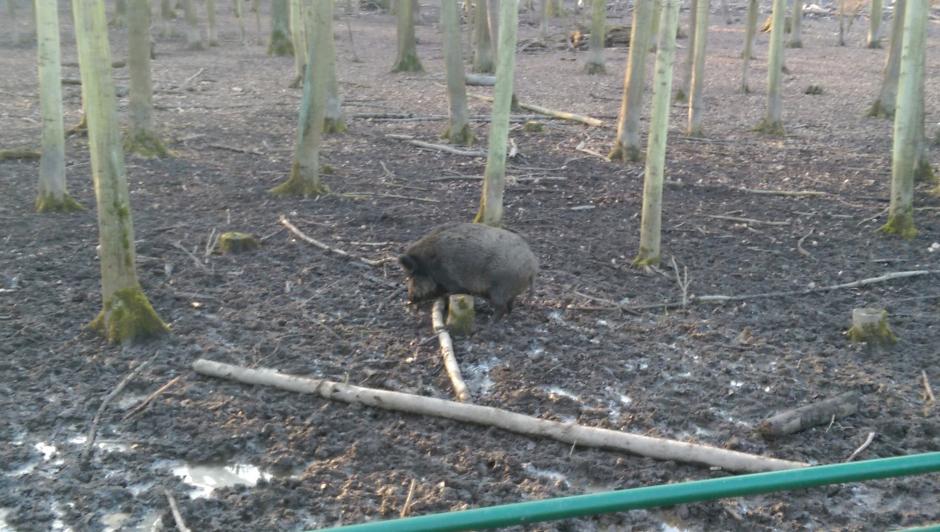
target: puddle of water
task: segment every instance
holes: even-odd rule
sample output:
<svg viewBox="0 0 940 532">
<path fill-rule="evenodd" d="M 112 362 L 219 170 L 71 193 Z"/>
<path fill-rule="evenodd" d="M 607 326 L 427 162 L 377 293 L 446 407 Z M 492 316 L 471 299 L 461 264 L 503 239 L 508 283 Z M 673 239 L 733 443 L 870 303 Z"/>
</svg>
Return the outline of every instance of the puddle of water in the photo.
<svg viewBox="0 0 940 532">
<path fill-rule="evenodd" d="M 270 480 L 272 475 L 261 470 L 255 466 L 247 464 L 213 465 L 201 464 L 184 464 L 173 467 L 171 471 L 175 475 L 182 478 L 184 482 L 194 488 L 189 497 L 193 499 L 210 497 L 214 489 L 241 485 L 254 486 L 260 480 Z"/>
</svg>

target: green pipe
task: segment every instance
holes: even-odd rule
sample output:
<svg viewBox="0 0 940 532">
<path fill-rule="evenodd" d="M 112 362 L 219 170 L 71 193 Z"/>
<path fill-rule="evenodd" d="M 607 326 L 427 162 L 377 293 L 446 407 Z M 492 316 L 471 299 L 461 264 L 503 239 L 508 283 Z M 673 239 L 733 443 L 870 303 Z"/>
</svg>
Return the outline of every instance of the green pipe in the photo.
<svg viewBox="0 0 940 532">
<path fill-rule="evenodd" d="M 843 483 L 927 473 L 940 471 L 940 451 L 915 455 L 736 476 L 646 487 L 624 490 L 519 503 L 385 521 L 379 521 L 327 529 L 333 531 L 356 532 L 398 532 L 451 531 L 501 527 L 588 515 L 694 502 Z"/>
</svg>

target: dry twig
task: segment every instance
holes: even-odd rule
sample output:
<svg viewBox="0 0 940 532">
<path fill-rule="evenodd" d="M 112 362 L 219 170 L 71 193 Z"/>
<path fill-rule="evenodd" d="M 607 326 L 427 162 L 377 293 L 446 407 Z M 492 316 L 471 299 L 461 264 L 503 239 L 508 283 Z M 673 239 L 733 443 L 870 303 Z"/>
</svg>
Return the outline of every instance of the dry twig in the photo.
<svg viewBox="0 0 940 532">
<path fill-rule="evenodd" d="M 411 505 L 413 498 L 414 493 L 416 486 L 416 480 L 412 478 L 406 497 L 405 501 L 400 512 L 400 517 L 404 518 L 408 515 Z"/>
<path fill-rule="evenodd" d="M 386 137 L 399 140 L 403 140 L 415 146 L 441 151 L 457 155 L 477 157 L 487 156 L 485 152 L 478 150 L 466 150 L 452 147 L 447 145 L 431 143 L 414 139 L 413 137 L 406 135 L 390 134 Z"/>
<path fill-rule="evenodd" d="M 873 441 L 876 435 L 876 432 L 869 432 L 866 439 L 863 444 L 854 451 L 844 462 L 850 462 L 854 460 L 857 456 L 867 448 L 868 448 Z"/>
<path fill-rule="evenodd" d="M 382 259 L 374 260 L 356 256 L 340 249 L 331 247 L 308 236 L 290 222 L 283 214 L 279 219 L 279 223 L 283 225 L 300 239 L 317 247 L 324 250 L 338 255 L 351 260 L 360 262 L 373 267 L 382 265 L 388 262 L 394 262 L 396 259 L 390 257 Z"/>
<path fill-rule="evenodd" d="M 164 494 L 168 501 L 177 529 L 181 532 L 190 532 L 190 530 L 186 524 L 179 510 L 176 500 L 168 489 L 164 489 Z"/>
<path fill-rule="evenodd" d="M 781 226 L 790 224 L 790 220 L 784 221 L 767 221 L 755 219 L 741 217 L 721 215 L 704 215 L 705 217 L 710 218 L 732 221 L 741 223 L 773 225 Z"/>
<path fill-rule="evenodd" d="M 807 238 L 813 234 L 814 230 L 812 227 L 809 232 L 798 240 L 797 245 L 797 249 L 800 254 L 808 257 L 812 258 L 812 254 L 805 249 L 802 244 Z"/>
<path fill-rule="evenodd" d="M 123 416 L 122 421 L 126 421 L 145 410 L 153 400 L 181 380 L 182 376 L 177 376 L 166 383 L 148 396 L 132 409 Z"/>
<path fill-rule="evenodd" d="M 444 303 L 444 298 L 438 298 L 434 303 L 432 307 L 432 324 L 434 332 L 437 334 L 439 341 L 446 371 L 451 381 L 456 396 L 458 401 L 465 402 L 470 400 L 470 395 L 467 387 L 462 377 L 459 366 L 456 359 L 452 339 L 445 326 L 443 313 Z"/>
<path fill-rule="evenodd" d="M 208 266 L 198 259 L 195 254 L 187 249 L 179 242 L 171 242 L 171 245 L 182 251 L 191 258 L 194 263 L 201 269 L 206 272 L 210 272 Z"/>
<path fill-rule="evenodd" d="M 925 370 L 922 370 L 922 381 L 924 389 L 924 397 L 927 404 L 930 405 L 936 402 L 935 396 Z"/>
<path fill-rule="evenodd" d="M 531 104 L 518 103 L 519 108 L 525 109 L 533 112 L 567 120 L 579 122 L 592 126 L 604 126 L 604 121 L 587 116 L 566 112 L 554 110 L 540 106 Z M 488 102 L 494 102 L 492 97 L 483 95 L 468 93 L 469 96 Z"/>
<path fill-rule="evenodd" d="M 80 456 L 80 464 L 86 464 L 90 457 L 97 434 L 98 427 L 101 418 L 110 403 L 116 396 L 120 394 L 127 385 L 142 372 L 142 370 L 154 359 L 152 358 L 141 363 L 132 371 L 123 378 L 119 383 L 102 401 L 93 419 L 86 437 L 85 446 Z"/>
<path fill-rule="evenodd" d="M 379 197 L 397 199 L 402 199 L 423 202 L 438 203 L 439 201 L 434 199 L 401 195 L 364 192 L 346 192 L 339 195 L 346 197 Z"/>
</svg>

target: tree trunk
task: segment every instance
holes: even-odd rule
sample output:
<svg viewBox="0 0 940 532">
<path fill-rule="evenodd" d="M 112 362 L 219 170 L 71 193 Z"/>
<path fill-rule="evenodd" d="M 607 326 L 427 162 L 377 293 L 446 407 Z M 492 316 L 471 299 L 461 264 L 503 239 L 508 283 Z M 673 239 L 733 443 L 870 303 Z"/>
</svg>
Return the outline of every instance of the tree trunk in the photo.
<svg viewBox="0 0 940 532">
<path fill-rule="evenodd" d="M 304 74 L 303 96 L 300 109 L 294 159 L 288 180 L 270 191 L 277 196 L 299 196 L 308 197 L 322 195 L 329 191 L 328 187 L 321 182 L 319 171 L 319 153 L 323 131 L 329 63 L 324 56 L 328 48 L 328 41 L 333 38 L 331 27 L 333 7 L 333 1 L 314 2 L 306 9 L 304 17 L 309 44 L 307 54 L 309 65 Z"/>
<path fill-rule="evenodd" d="M 653 12 L 651 24 L 651 41 L 649 49 L 650 52 L 656 52 L 659 30 L 662 17 L 663 4 L 664 0 L 654 0 L 653 7 Z"/>
<path fill-rule="evenodd" d="M 100 246 L 99 255 L 103 309 L 89 326 L 100 332 L 110 341 L 126 342 L 166 332 L 167 328 L 154 311 L 139 285 L 135 267 L 134 233 L 117 115 L 106 20 L 103 0 L 73 0 L 76 38 L 82 83 L 83 103 L 87 118 L 90 155 L 97 205 Z"/>
<path fill-rule="evenodd" d="M 907 0 L 895 0 L 889 51 L 883 73 L 883 78 L 879 96 L 872 105 L 868 113 L 869 116 L 879 116 L 889 118 L 894 116 L 898 90 L 898 77 L 899 77 L 902 40 L 904 29 L 905 8 Z"/>
<path fill-rule="evenodd" d="M 490 42 L 493 52 L 493 57 L 496 57 L 498 40 L 498 16 L 499 0 L 486 0 L 487 4 L 487 20 L 490 38 Z"/>
<path fill-rule="evenodd" d="M 697 22 L 697 18 L 700 11 L 698 7 L 700 3 L 708 4 L 710 0 L 690 0 L 690 28 L 685 61 L 682 65 L 682 75 L 680 79 L 680 84 L 675 95 L 675 101 L 680 102 L 688 100 L 692 73 L 692 66 L 694 61 L 694 57 Z"/>
<path fill-rule="evenodd" d="M 18 25 L 16 15 L 16 11 L 15 0 L 6 0 L 7 10 L 7 14 L 10 22 L 12 42 L 16 43 L 20 43 L 20 38 Z"/>
<path fill-rule="evenodd" d="M 468 118 L 467 101 L 460 31 L 456 0 L 441 0 L 441 23 L 443 27 L 444 37 L 443 45 L 445 58 L 447 85 L 447 93 L 449 104 L 449 124 L 443 135 L 451 143 L 455 144 L 470 145 L 473 141 L 473 133 L 469 125 Z"/>
<path fill-rule="evenodd" d="M 246 30 L 244 16 L 245 15 L 244 8 L 244 0 L 234 0 L 234 11 L 239 25 L 240 37 L 240 41 L 243 46 L 246 42 Z"/>
<path fill-rule="evenodd" d="M 676 33 L 680 0 L 662 0 L 662 17 L 658 39 L 656 61 L 653 84 L 653 105 L 650 122 L 644 181 L 639 253 L 632 263 L 636 266 L 656 265 L 660 260 L 662 203 L 662 191 L 672 84 L 672 74 L 676 45 Z"/>
<path fill-rule="evenodd" d="M 186 48 L 190 50 L 197 50 L 205 48 L 201 38 L 197 15 L 195 8 L 193 4 L 193 0 L 183 0 L 184 14 L 186 25 Z"/>
<path fill-rule="evenodd" d="M 219 45 L 217 33 L 217 24 L 215 0 L 206 0 L 208 31 L 207 35 L 208 45 L 211 47 Z"/>
<path fill-rule="evenodd" d="M 503 193 L 505 185 L 505 173 L 510 111 L 512 101 L 518 13 L 518 0 L 502 0 L 501 5 L 499 36 L 500 40 L 498 47 L 500 51 L 496 68 L 496 82 L 489 135 L 488 156 L 484 176 L 480 207 L 474 222 L 495 226 L 501 226 L 503 211 Z"/>
<path fill-rule="evenodd" d="M 473 38 L 474 48 L 472 64 L 472 70 L 475 72 L 486 73 L 494 73 L 494 55 L 488 19 L 487 4 L 485 0 L 479 0 L 475 2 L 473 26 Z"/>
<path fill-rule="evenodd" d="M 787 47 L 792 48 L 802 48 L 801 25 L 803 14 L 803 0 L 793 0 L 792 11 L 791 17 L 792 17 L 790 38 L 787 44 Z"/>
<path fill-rule="evenodd" d="M 539 40 L 544 43 L 547 39 L 548 35 L 548 22 L 550 18 L 554 16 L 554 5 L 553 0 L 541 0 L 539 35 Z"/>
<path fill-rule="evenodd" d="M 846 0 L 839 0 L 839 22 L 838 37 L 837 42 L 838 46 L 845 46 L 845 36 L 846 26 L 845 22 L 846 16 L 845 12 L 846 10 Z"/>
<path fill-rule="evenodd" d="M 709 0 L 696 0 L 697 12 L 694 29 L 694 51 L 689 100 L 689 107 L 687 135 L 698 137 L 703 135 L 702 123 L 703 119 L 703 101 L 702 96 L 704 84 L 705 64 L 709 14 Z"/>
<path fill-rule="evenodd" d="M 740 89 L 742 93 L 746 93 L 750 92 L 747 80 L 748 76 L 749 62 L 753 55 L 753 48 L 754 38 L 756 34 L 759 6 L 758 0 L 748 0 L 748 5 L 746 18 L 745 37 L 744 49 L 742 53 L 743 64 L 742 75 L 742 79 Z"/>
<path fill-rule="evenodd" d="M 304 19 L 303 10 L 310 7 L 304 5 L 304 0 L 289 0 L 289 24 L 294 53 L 295 79 L 289 86 L 293 88 L 302 86 L 305 65 L 307 64 L 306 50 L 307 46 L 307 37 L 304 32 Z"/>
<path fill-rule="evenodd" d="M 333 33 L 333 18 L 331 9 L 331 17 L 323 24 L 327 24 L 328 36 L 325 41 L 324 55 L 326 62 L 327 79 L 325 111 L 324 118 L 324 134 L 345 132 L 347 128 L 342 111 L 342 99 L 339 93 L 338 82 L 336 71 L 336 57 Z"/>
<path fill-rule="evenodd" d="M 36 212 L 67 212 L 83 208 L 69 195 L 66 184 L 64 131 L 62 107 L 60 47 L 57 0 L 36 0 L 36 16 L 40 101 L 42 124 L 41 149 L 39 169 L 38 192 L 35 204 Z"/>
<path fill-rule="evenodd" d="M 881 28 L 883 13 L 883 0 L 871 0 L 870 25 L 867 40 L 867 47 L 873 49 L 881 47 Z"/>
<path fill-rule="evenodd" d="M 256 23 L 256 44 L 261 45 L 263 42 L 262 30 L 261 13 L 261 0 L 252 0 L 252 10 L 254 11 Z"/>
<path fill-rule="evenodd" d="M 400 0 L 397 4 L 397 56 L 396 61 L 392 68 L 392 72 L 422 72 L 423 68 L 418 58 L 416 50 L 415 29 L 413 10 L 414 4 L 413 0 Z"/>
<path fill-rule="evenodd" d="M 891 195 L 887 222 L 880 230 L 886 233 L 895 234 L 907 239 L 913 238 L 917 233 L 913 219 L 913 194 L 914 172 L 917 152 L 916 139 L 918 123 L 922 118 L 918 116 L 918 94 L 924 82 L 923 56 L 925 49 L 926 23 L 929 12 L 929 0 L 909 0 L 904 18 L 901 61 L 898 82 L 898 94 L 894 125 L 892 164 Z"/>
<path fill-rule="evenodd" d="M 917 95 L 917 106 L 916 113 L 917 119 L 915 132 L 916 136 L 915 146 L 916 146 L 914 170 L 914 178 L 915 182 L 933 182 L 936 178 L 932 166 L 929 159 L 929 143 L 926 136 L 925 125 L 925 88 L 923 80 L 918 86 Z M 921 65 L 920 70 L 922 78 L 926 76 L 926 50 L 920 56 Z"/>
<path fill-rule="evenodd" d="M 289 18 L 289 7 L 288 0 L 272 0 L 271 5 L 271 31 L 267 53 L 268 55 L 281 56 L 290 55 L 294 53 L 293 46 L 290 39 Z"/>
<path fill-rule="evenodd" d="M 606 16 L 606 0 L 593 0 L 592 5 L 592 21 L 590 43 L 590 54 L 585 69 L 588 74 L 602 74 L 606 73 L 604 61 L 604 55 Z"/>
<path fill-rule="evenodd" d="M 656 0 L 635 0 L 629 47 L 616 140 L 608 157 L 613 160 L 630 161 L 634 162 L 640 159 L 639 121 L 642 113 L 642 104 L 645 85 L 646 65 L 646 56 L 652 34 L 651 21 L 654 9 L 653 5 Z"/>
<path fill-rule="evenodd" d="M 160 11 L 161 27 L 160 32 L 163 37 L 169 37 L 172 33 L 172 21 L 177 17 L 171 0 L 160 0 Z"/>
<path fill-rule="evenodd" d="M 730 25 L 734 22 L 731 15 L 729 7 L 728 0 L 720 0 L 720 5 L 723 17 L 726 25 Z"/>
<path fill-rule="evenodd" d="M 154 131 L 152 123 L 152 84 L 150 60 L 151 37 L 150 32 L 150 11 L 149 0 L 130 0 L 128 39 L 128 66 L 130 78 L 129 101 L 129 128 L 124 144 L 125 151 L 137 153 L 146 157 L 168 156 L 167 150 Z"/>
<path fill-rule="evenodd" d="M 767 89 L 768 99 L 766 116 L 757 127 L 758 131 L 774 135 L 784 135 L 784 130 L 782 122 L 782 108 L 781 85 L 783 57 L 783 40 L 785 28 L 785 18 L 786 0 L 773 0 L 772 24 L 768 62 L 768 85 Z"/>
</svg>

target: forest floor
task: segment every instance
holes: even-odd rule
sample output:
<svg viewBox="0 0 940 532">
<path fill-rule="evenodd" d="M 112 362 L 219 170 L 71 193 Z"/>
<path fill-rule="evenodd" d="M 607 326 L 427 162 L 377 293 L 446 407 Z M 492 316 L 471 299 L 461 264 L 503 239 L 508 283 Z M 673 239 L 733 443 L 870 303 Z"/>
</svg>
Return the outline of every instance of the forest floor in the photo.
<svg viewBox="0 0 940 532">
<path fill-rule="evenodd" d="M 86 138 L 72 135 L 67 142 L 68 186 L 87 211 L 66 215 L 33 214 L 37 161 L 0 161 L 0 530 L 173 529 L 165 490 L 170 490 L 192 530 L 295 530 L 398 517 L 413 485 L 408 515 L 725 476 L 719 469 L 561 443 L 443 419 L 390 412 L 196 375 L 190 365 L 199 358 L 447 399 L 452 396 L 426 306 L 408 306 L 398 267 L 363 268 L 299 240 L 277 223 L 282 213 L 310 236 L 362 257 L 393 257 L 437 223 L 471 219 L 476 210 L 485 160 L 419 148 L 387 136 L 399 133 L 438 143 L 447 110 L 436 8 L 423 7 L 418 50 L 426 74 L 392 74 L 396 23 L 387 15 L 364 12 L 336 21 L 338 72 L 350 131 L 326 138 L 322 157 L 334 172 L 323 177 L 334 193 L 317 199 L 277 200 L 266 192 L 285 178 L 291 162 L 301 90 L 291 88 L 293 59 L 268 57 L 262 45 L 241 46 L 236 23 L 224 2 L 220 48 L 185 52 L 180 21 L 172 38 L 156 38 L 154 119 L 175 155 L 166 159 L 127 158 L 141 284 L 173 335 L 138 347 L 110 346 L 83 327 L 100 311 L 97 228 Z M 674 308 L 618 309 L 678 301 L 682 295 L 671 265 L 688 274 L 690 295 L 744 295 L 822 287 L 899 272 L 940 268 L 940 203 L 922 183 L 915 192 L 917 237 L 907 242 L 878 233 L 889 198 L 891 122 L 864 116 L 878 89 L 886 51 L 863 48 L 867 19 L 855 22 L 845 47 L 836 47 L 836 17 L 806 17 L 803 49 L 787 50 L 783 94 L 786 137 L 769 137 L 752 131 L 765 111 L 767 33 L 758 35 L 749 94 L 739 93 L 744 3 L 736 3 L 731 26 L 714 12 L 708 44 L 704 139 L 683 136 L 687 105 L 674 105 L 667 153 L 662 268 L 647 273 L 629 266 L 638 248 L 643 166 L 603 160 L 614 138 L 626 48 L 607 49 L 608 75 L 588 76 L 582 70 L 587 54 L 562 44 L 571 19 L 552 22 L 553 47 L 527 47 L 517 58 L 516 92 L 520 101 L 600 117 L 603 128 L 543 118 L 544 132 L 510 131 L 519 153 L 509 161 L 505 224 L 526 237 L 542 266 L 534 290 L 500 323 L 481 301 L 476 332 L 454 342 L 474 402 L 544 418 L 687 441 L 813 464 L 841 463 L 874 432 L 859 460 L 940 450 L 940 407 L 927 403 L 923 377 L 940 384 L 940 281 L 937 276 L 912 277 L 856 288 Z M 525 530 L 882 530 L 940 520 L 940 477 L 925 475 L 536 524 Z M 14 44 L 5 32 L 0 51 L 0 148 L 37 147 L 40 134 L 34 43 Z M 765 441 L 754 428 L 769 415 L 851 391 L 862 395 L 858 413 L 788 436 Z M 852 343 L 845 336 L 853 307 L 886 307 L 898 342 L 887 349 Z M 931 21 L 926 96 L 928 134 L 933 134 L 940 112 L 940 30 Z M 153 359 L 106 410 L 88 467 L 78 465 L 87 430 L 102 400 L 137 364 Z M 233 229 L 265 237 L 260 251 L 237 255 L 210 254 L 213 236 Z M 475 133 L 485 147 L 489 103 L 471 99 Z M 79 120 L 80 88 L 64 86 L 67 127 Z M 69 14 L 62 11 L 64 62 L 76 61 Z M 143 412 L 124 418 L 144 397 L 177 377 Z M 126 108 L 127 70 L 115 70 L 122 115 Z M 524 12 L 519 38 L 534 39 L 539 26 Z M 125 57 L 126 31 L 113 32 L 114 58 Z M 758 194 L 753 191 L 819 191 L 819 195 Z M 626 21 L 618 1 L 610 23 Z M 77 68 L 66 65 L 63 77 L 78 78 Z"/>
</svg>

